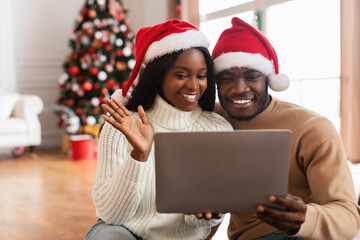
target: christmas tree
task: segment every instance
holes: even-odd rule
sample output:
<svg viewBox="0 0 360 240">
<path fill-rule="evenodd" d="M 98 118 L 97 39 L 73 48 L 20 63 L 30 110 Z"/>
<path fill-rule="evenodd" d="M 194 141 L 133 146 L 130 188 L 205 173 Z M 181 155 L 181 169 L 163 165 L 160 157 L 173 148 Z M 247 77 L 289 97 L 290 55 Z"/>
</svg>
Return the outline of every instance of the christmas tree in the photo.
<svg viewBox="0 0 360 240">
<path fill-rule="evenodd" d="M 129 21 L 125 19 L 126 10 L 124 10 L 121 0 L 86 0 L 86 1 L 75 22 L 75 26 L 69 43 L 71 50 L 64 64 L 64 72 L 59 79 L 60 96 L 58 98 L 58 103 L 63 107 L 67 107 L 74 111 L 79 120 L 81 126 L 90 125 L 94 125 L 102 121 L 100 117 L 102 113 L 100 105 L 103 103 L 103 99 L 109 97 L 117 89 L 121 88 L 124 82 L 127 81 L 135 64 L 134 53 L 134 45 L 133 41 L 134 37 L 129 28 Z M 65 116 L 61 113 L 59 125 L 61 126 Z"/>
</svg>

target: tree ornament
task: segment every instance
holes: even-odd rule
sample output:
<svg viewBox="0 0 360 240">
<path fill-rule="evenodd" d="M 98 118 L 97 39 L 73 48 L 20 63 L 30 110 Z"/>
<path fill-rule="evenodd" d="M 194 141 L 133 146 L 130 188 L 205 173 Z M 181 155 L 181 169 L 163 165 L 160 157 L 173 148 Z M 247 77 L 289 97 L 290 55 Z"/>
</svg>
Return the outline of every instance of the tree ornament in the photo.
<svg viewBox="0 0 360 240">
<path fill-rule="evenodd" d="M 111 18 L 106 19 L 108 20 L 108 25 L 113 25 L 114 24 L 114 20 Z"/>
<path fill-rule="evenodd" d="M 93 65 L 99 68 L 103 65 L 102 64 L 99 60 L 95 60 L 93 63 Z"/>
<path fill-rule="evenodd" d="M 106 72 L 110 73 L 113 72 L 113 66 L 110 64 L 106 64 L 105 68 Z"/>
<path fill-rule="evenodd" d="M 88 36 L 83 36 L 81 39 L 81 43 L 86 46 L 88 46 L 90 44 L 90 40 Z"/>
<path fill-rule="evenodd" d="M 89 21 L 84 23 L 83 22 L 82 29 L 86 30 L 91 29 L 93 29 L 94 25 L 94 23 Z"/>
<path fill-rule="evenodd" d="M 77 66 L 74 66 L 70 67 L 68 71 L 70 75 L 74 76 L 79 74 L 79 68 Z"/>
<path fill-rule="evenodd" d="M 86 92 L 91 91 L 93 87 L 91 83 L 90 82 L 86 82 L 82 84 L 82 89 Z"/>
<path fill-rule="evenodd" d="M 93 97 L 90 102 L 91 102 L 92 105 L 95 106 L 95 107 L 100 105 L 100 103 L 99 98 L 95 97 Z"/>
<path fill-rule="evenodd" d="M 73 106 L 74 104 L 74 100 L 73 99 L 69 99 L 66 104 L 68 106 Z"/>
<path fill-rule="evenodd" d="M 121 50 L 117 50 L 116 53 L 117 56 L 121 57 L 123 55 L 123 51 Z"/>
<path fill-rule="evenodd" d="M 113 31 L 116 35 L 117 34 L 120 32 L 120 28 L 116 26 L 113 27 Z"/>
<path fill-rule="evenodd" d="M 102 44 L 101 40 L 97 39 L 92 42 L 92 47 L 97 48 L 101 47 L 102 45 Z"/>
<path fill-rule="evenodd" d="M 90 71 L 90 74 L 94 76 L 98 74 L 98 68 L 94 67 L 91 67 L 89 73 Z"/>
<path fill-rule="evenodd" d="M 94 24 L 97 28 L 101 28 L 102 26 L 101 27 L 101 22 L 98 18 L 94 20 Z"/>
<path fill-rule="evenodd" d="M 105 55 L 101 55 L 99 59 L 101 62 L 106 62 L 107 61 L 107 57 Z"/>
<path fill-rule="evenodd" d="M 92 54 L 91 58 L 93 59 L 91 60 L 95 60 L 94 61 L 98 59 L 98 55 L 96 54 Z"/>
<path fill-rule="evenodd" d="M 96 123 L 96 118 L 93 116 L 88 116 L 86 119 L 86 123 L 90 125 L 95 125 Z"/>
<path fill-rule="evenodd" d="M 119 39 L 116 39 L 115 43 L 117 47 L 121 47 L 123 44 L 124 43 L 122 39 L 121 38 L 117 38 Z"/>
<path fill-rule="evenodd" d="M 81 68 L 85 70 L 86 69 L 88 68 L 88 64 L 85 62 L 81 64 Z"/>
<path fill-rule="evenodd" d="M 100 39 L 102 36 L 103 35 L 101 31 L 96 31 L 94 36 L 95 36 L 96 39 Z"/>
<path fill-rule="evenodd" d="M 120 27 L 120 31 L 122 32 L 126 32 L 128 28 L 127 27 L 125 24 L 122 24 Z"/>
<path fill-rule="evenodd" d="M 77 91 L 77 96 L 79 97 L 83 97 L 85 93 L 84 90 L 80 89 Z"/>
<path fill-rule="evenodd" d="M 101 87 L 100 83 L 96 82 L 96 84 L 95 82 L 93 86 L 95 90 L 97 90 L 101 88 Z"/>
<path fill-rule="evenodd" d="M 78 78 L 79 81 L 84 81 L 85 80 L 85 76 L 83 75 L 79 75 Z"/>
<path fill-rule="evenodd" d="M 128 62 L 128 67 L 131 69 L 133 69 L 135 65 L 136 61 L 134 59 L 130 59 Z"/>
<path fill-rule="evenodd" d="M 99 5 L 103 5 L 107 2 L 104 0 L 97 0 L 97 2 Z"/>
<path fill-rule="evenodd" d="M 106 95 L 110 92 L 109 91 L 107 88 L 103 88 L 102 90 L 102 94 L 105 95 Z"/>
<path fill-rule="evenodd" d="M 106 85 L 109 89 L 113 89 L 113 88 L 116 83 L 114 79 L 108 79 L 110 80 L 106 81 L 105 85 L 106 83 Z"/>
<path fill-rule="evenodd" d="M 83 111 L 82 110 L 81 108 L 77 108 L 76 110 L 76 114 L 79 115 L 81 115 Z"/>
<path fill-rule="evenodd" d="M 132 50 L 128 47 L 125 47 L 123 50 L 123 52 L 124 56 L 128 57 L 132 54 Z"/>
<path fill-rule="evenodd" d="M 107 79 L 107 75 L 106 72 L 102 71 L 100 71 L 97 76 L 100 81 L 105 81 Z"/>
<path fill-rule="evenodd" d="M 103 18 L 101 22 L 102 26 L 107 26 L 108 24 L 108 19 L 104 18 L 104 20 Z"/>
<path fill-rule="evenodd" d="M 120 61 L 116 63 L 116 68 L 120 71 L 124 70 L 125 68 L 126 70 L 126 64 L 124 62 Z"/>
<path fill-rule="evenodd" d="M 72 85 L 71 89 L 73 92 L 77 92 L 80 88 L 79 84 L 75 83 L 73 84 Z"/>
<path fill-rule="evenodd" d="M 100 111 L 101 108 L 99 107 L 94 107 L 92 111 L 93 114 L 97 115 Z"/>
<path fill-rule="evenodd" d="M 109 52 L 113 49 L 112 48 L 111 44 L 106 44 L 105 46 L 105 50 L 108 52 Z"/>
<path fill-rule="evenodd" d="M 67 80 L 69 77 L 70 76 L 66 73 L 63 73 L 59 78 L 58 80 L 59 84 L 63 85 Z"/>
<path fill-rule="evenodd" d="M 87 12 L 89 13 L 87 13 L 89 18 L 91 18 L 91 19 L 96 17 L 97 15 L 96 11 L 93 9 L 92 9 Z"/>
</svg>

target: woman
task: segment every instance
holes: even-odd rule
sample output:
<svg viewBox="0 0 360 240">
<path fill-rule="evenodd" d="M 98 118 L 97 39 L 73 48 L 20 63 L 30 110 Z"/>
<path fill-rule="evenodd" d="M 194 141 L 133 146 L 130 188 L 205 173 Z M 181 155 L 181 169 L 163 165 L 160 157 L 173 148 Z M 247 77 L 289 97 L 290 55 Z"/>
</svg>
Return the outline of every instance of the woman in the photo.
<svg viewBox="0 0 360 240">
<path fill-rule="evenodd" d="M 232 130 L 230 124 L 220 116 L 213 113 L 215 98 L 215 87 L 211 57 L 207 49 L 208 43 L 203 34 L 199 32 L 197 28 L 186 22 L 178 20 L 171 20 L 160 24 L 140 29 L 136 37 L 136 64 L 128 82 L 123 86 L 122 95 L 126 96 L 129 88 L 138 74 L 142 62 L 146 65 L 135 88 L 125 108 L 114 96 L 111 101 L 107 99 L 103 108 L 112 116 L 102 115 L 106 122 L 102 130 L 99 141 L 98 166 L 93 194 L 93 198 L 97 215 L 100 219 L 87 234 L 86 239 L 90 240 L 98 239 L 204 239 L 209 233 L 211 227 L 217 225 L 221 220 L 221 215 L 201 214 L 161 214 L 156 212 L 155 200 L 154 151 L 153 146 L 154 132 L 179 131 L 223 131 Z"/>
</svg>

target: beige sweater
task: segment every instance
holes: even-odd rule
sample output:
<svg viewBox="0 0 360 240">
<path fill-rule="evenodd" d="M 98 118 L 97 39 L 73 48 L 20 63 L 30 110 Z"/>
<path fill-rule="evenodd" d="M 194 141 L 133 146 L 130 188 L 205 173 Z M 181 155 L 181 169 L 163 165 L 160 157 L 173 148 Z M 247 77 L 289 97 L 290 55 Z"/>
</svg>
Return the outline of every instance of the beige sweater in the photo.
<svg viewBox="0 0 360 240">
<path fill-rule="evenodd" d="M 199 220 L 194 215 L 172 214 L 161 214 L 156 211 L 155 198 L 154 145 L 152 148 L 147 163 L 139 162 L 131 158 L 130 154 L 132 147 L 122 133 L 106 122 L 102 130 L 99 141 L 98 161 L 95 185 L 93 191 L 93 199 L 97 216 L 103 220 L 108 224 L 120 225 L 124 226 L 143 239 L 154 239 L 158 240 L 165 239 L 204 239 L 209 233 L 211 227 L 218 224 L 221 220 Z M 155 132 L 183 131 L 187 132 L 196 131 L 231 131 L 232 127 L 225 119 L 215 113 L 202 111 L 198 105 L 192 112 L 183 112 L 165 102 L 162 98 L 158 96 L 152 109 L 146 112 L 147 116 L 153 127 Z M 133 113 L 135 117 L 139 118 L 137 113 Z"/>
<path fill-rule="evenodd" d="M 319 115 L 296 105 L 273 98 L 267 109 L 250 121 L 239 121 L 231 118 L 218 103 L 215 111 L 226 117 L 235 129 L 290 129 L 292 133 L 292 146 L 290 160 L 290 170 L 288 186 L 288 193 L 302 198 L 307 204 L 306 218 L 299 231 L 295 236 L 310 239 L 328 240 L 333 239 L 339 240 L 350 239 L 356 235 L 360 229 L 359 207 L 356 202 L 351 174 L 347 164 L 347 160 L 340 137 L 330 121 Z M 230 239 L 248 240 L 263 236 L 277 230 L 276 228 L 270 226 L 248 214 L 231 214 L 231 218 L 228 233 Z"/>
</svg>

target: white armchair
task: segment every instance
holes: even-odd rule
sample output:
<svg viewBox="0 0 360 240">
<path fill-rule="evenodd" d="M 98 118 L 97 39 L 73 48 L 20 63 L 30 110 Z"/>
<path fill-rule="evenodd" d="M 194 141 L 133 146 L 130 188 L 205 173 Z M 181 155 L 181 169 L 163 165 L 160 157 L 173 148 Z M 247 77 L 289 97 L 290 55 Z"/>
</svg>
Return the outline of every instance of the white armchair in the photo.
<svg viewBox="0 0 360 240">
<path fill-rule="evenodd" d="M 34 95 L 24 94 L 7 94 L 0 97 L 0 148 L 7 148 L 26 147 L 28 146 L 33 147 L 41 144 L 41 127 L 38 115 L 40 114 L 43 109 L 43 102 L 40 97 Z"/>
</svg>

